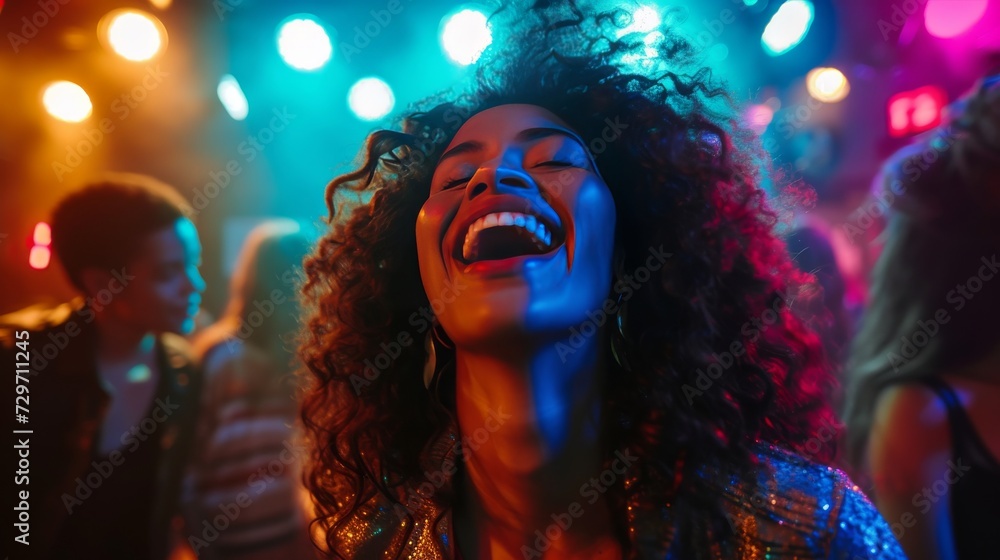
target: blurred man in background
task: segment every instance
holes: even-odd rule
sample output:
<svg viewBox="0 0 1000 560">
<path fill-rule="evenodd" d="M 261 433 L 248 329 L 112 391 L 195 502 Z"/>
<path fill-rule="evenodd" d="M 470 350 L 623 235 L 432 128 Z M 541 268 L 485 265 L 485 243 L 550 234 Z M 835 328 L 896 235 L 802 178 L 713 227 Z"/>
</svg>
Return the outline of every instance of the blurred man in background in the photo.
<svg viewBox="0 0 1000 560">
<path fill-rule="evenodd" d="M 31 430 L 25 446 L 30 449 L 30 475 L 14 491 L 29 490 L 30 530 L 21 543 L 8 539 L 8 554 L 17 557 L 46 558 L 167 559 L 179 536 L 171 536 L 179 510 L 180 485 L 191 451 L 200 395 L 200 376 L 181 335 L 191 331 L 205 284 L 200 274 L 201 246 L 187 202 L 171 188 L 146 176 L 116 175 L 66 197 L 57 206 L 51 220 L 54 252 L 82 297 L 53 309 L 31 308 L 0 318 L 0 338 L 3 364 L 30 363 L 24 384 L 30 389 L 30 413 L 14 429 Z"/>
</svg>

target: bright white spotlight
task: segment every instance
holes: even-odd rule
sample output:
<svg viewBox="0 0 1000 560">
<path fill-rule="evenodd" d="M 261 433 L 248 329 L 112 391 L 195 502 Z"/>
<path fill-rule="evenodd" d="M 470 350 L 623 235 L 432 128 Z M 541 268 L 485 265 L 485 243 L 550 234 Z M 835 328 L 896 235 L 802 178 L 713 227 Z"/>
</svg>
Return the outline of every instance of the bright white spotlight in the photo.
<svg viewBox="0 0 1000 560">
<path fill-rule="evenodd" d="M 285 62 L 290 66 L 297 69 L 307 71 L 317 70 L 328 62 L 332 55 L 333 48 L 329 37 L 324 28 L 310 15 L 301 15 L 287 21 L 280 26 L 278 34 L 278 47 L 279 53 Z"/>
<path fill-rule="evenodd" d="M 58 81 L 48 85 L 43 92 L 42 101 L 48 113 L 57 119 L 68 122 L 80 122 L 88 118 L 92 113 L 92 104 L 88 95 L 82 87 L 69 81 Z"/>
<path fill-rule="evenodd" d="M 781 6 L 768 23 L 762 35 L 762 44 L 766 52 L 772 56 L 781 55 L 800 43 L 806 35 L 814 18 L 814 6 L 809 0 L 788 0 Z"/>
<path fill-rule="evenodd" d="M 228 114 L 235 120 L 240 121 L 244 120 L 248 114 L 248 101 L 237 80 L 231 75 L 228 74 L 222 77 L 217 88 L 217 93 L 219 98 Z"/>
<path fill-rule="evenodd" d="M 106 32 L 108 42 L 115 53 L 130 61 L 143 61 L 151 59 L 160 51 L 165 33 L 163 26 L 154 16 L 137 10 L 122 10 L 109 15 L 109 21 Z"/>
<path fill-rule="evenodd" d="M 630 33 L 638 32 L 641 33 L 647 33 L 657 28 L 661 22 L 661 18 L 659 13 L 654 7 L 646 6 L 641 6 L 632 13 L 632 22 L 627 26 L 617 31 L 617 35 L 620 37 Z"/>
<path fill-rule="evenodd" d="M 349 107 L 360 119 L 369 121 L 378 120 L 391 112 L 395 103 L 394 95 L 389 85 L 381 79 L 372 77 L 359 80 L 350 88 L 348 96 Z"/>
<path fill-rule="evenodd" d="M 446 18 L 440 37 L 441 44 L 447 55 L 452 61 L 460 65 L 469 65 L 475 63 L 483 52 L 492 42 L 492 33 L 487 23 L 487 16 L 482 12 L 471 9 L 465 9 Z"/>
<path fill-rule="evenodd" d="M 806 81 L 807 90 L 812 97 L 822 102 L 831 103 L 839 102 L 847 96 L 850 90 L 849 83 L 847 79 L 842 72 L 835 68 L 831 68 L 819 67 L 812 70 L 807 74 Z"/>
</svg>

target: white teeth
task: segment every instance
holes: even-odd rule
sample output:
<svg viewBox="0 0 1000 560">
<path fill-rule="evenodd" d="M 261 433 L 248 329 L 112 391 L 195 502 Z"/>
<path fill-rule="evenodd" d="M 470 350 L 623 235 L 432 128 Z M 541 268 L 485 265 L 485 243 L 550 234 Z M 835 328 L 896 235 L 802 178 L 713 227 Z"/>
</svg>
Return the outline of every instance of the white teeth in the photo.
<svg viewBox="0 0 1000 560">
<path fill-rule="evenodd" d="M 533 215 L 514 212 L 501 212 L 499 213 L 491 213 L 481 217 L 470 226 L 465 236 L 462 253 L 465 260 L 472 261 L 477 253 L 478 235 L 482 230 L 498 226 L 513 226 L 520 227 L 526 231 L 532 233 L 538 247 L 543 250 L 551 247 L 552 239 L 552 233 Z"/>
<path fill-rule="evenodd" d="M 545 242 L 546 236 L 546 229 L 544 224 L 538 222 L 536 230 L 534 231 L 535 237 L 544 242 Z"/>
<path fill-rule="evenodd" d="M 537 220 L 535 216 L 531 215 L 527 215 L 526 218 L 525 229 L 533 233 L 535 232 L 537 224 Z"/>
</svg>

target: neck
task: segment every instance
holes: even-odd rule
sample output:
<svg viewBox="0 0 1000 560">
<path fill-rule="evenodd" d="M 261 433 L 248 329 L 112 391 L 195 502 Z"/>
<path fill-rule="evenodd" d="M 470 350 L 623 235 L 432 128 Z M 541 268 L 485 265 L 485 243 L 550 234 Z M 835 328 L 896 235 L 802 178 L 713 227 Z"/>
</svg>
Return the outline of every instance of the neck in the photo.
<svg viewBox="0 0 1000 560">
<path fill-rule="evenodd" d="M 521 352 L 511 352 L 511 344 L 491 354 L 456 349 L 456 409 L 467 461 L 456 524 L 468 523 L 458 530 L 460 545 L 478 558 L 620 558 L 620 549 L 613 530 L 612 517 L 606 494 L 588 485 L 602 473 L 604 455 L 600 434 L 602 407 L 603 355 L 600 344 L 603 332 L 586 339 L 583 347 L 573 347 L 566 340 Z M 596 554 L 599 549 L 607 551 L 607 555 Z"/>
<path fill-rule="evenodd" d="M 143 359 L 151 355 L 155 346 L 156 337 L 154 333 L 141 331 L 130 325 L 117 320 L 104 313 L 97 313 L 95 323 L 98 334 L 97 354 L 99 362 L 114 363 Z"/>
</svg>

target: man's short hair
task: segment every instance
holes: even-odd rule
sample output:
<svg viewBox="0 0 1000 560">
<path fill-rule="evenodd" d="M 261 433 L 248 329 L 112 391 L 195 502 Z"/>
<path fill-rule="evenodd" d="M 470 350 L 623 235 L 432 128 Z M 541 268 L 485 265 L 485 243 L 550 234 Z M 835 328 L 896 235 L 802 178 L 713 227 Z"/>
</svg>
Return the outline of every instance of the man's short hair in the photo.
<svg viewBox="0 0 1000 560">
<path fill-rule="evenodd" d="M 171 187 L 151 177 L 134 174 L 111 174 L 63 198 L 54 209 L 51 220 L 53 249 L 71 281 L 78 289 L 85 290 L 82 280 L 82 270 L 93 267 L 109 271 L 118 270 L 133 258 L 147 235 L 172 225 L 180 218 L 193 218 L 193 212 L 186 200 Z"/>
</svg>

